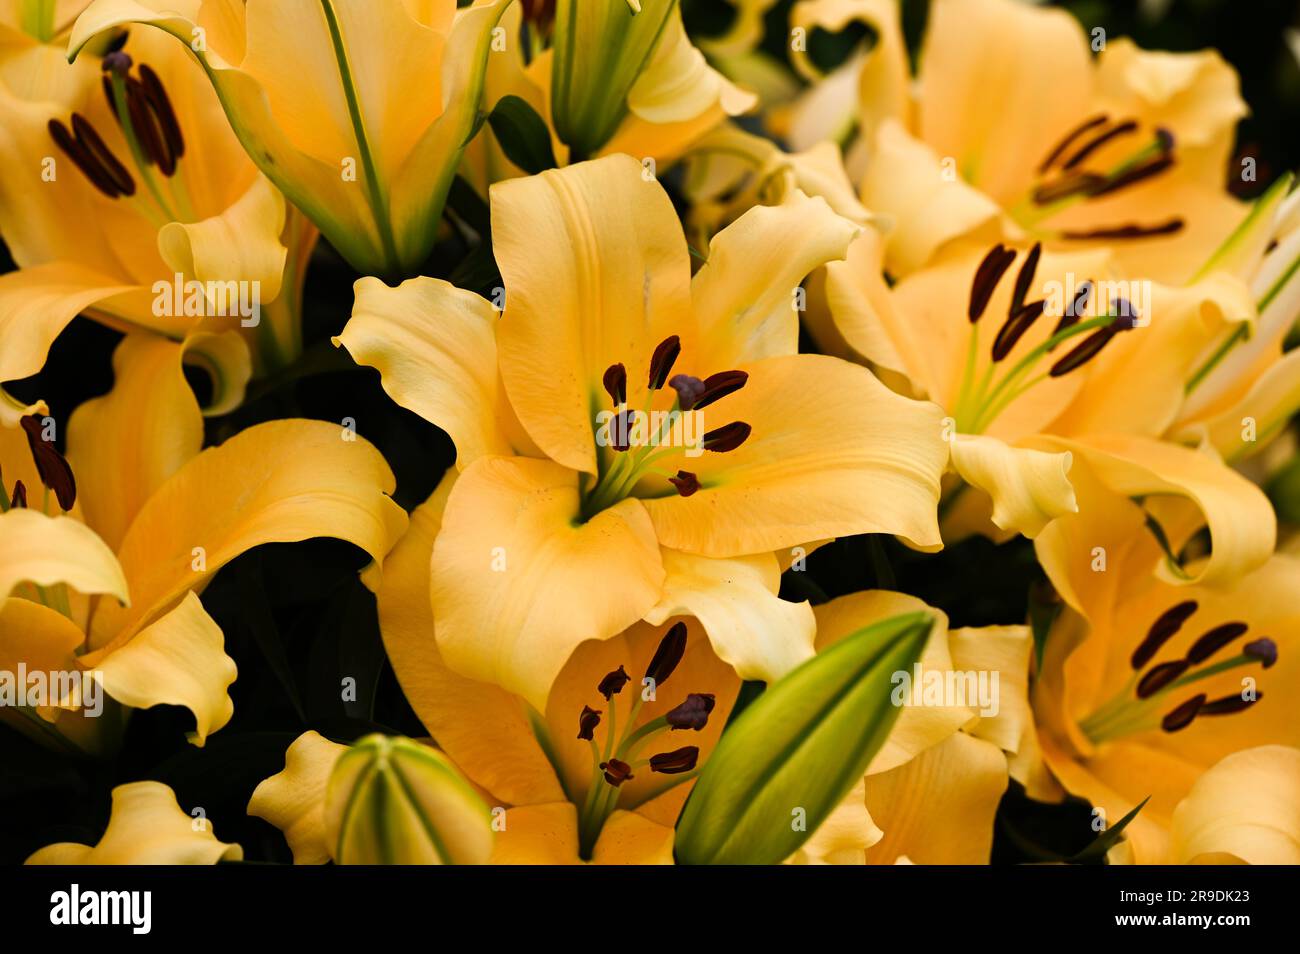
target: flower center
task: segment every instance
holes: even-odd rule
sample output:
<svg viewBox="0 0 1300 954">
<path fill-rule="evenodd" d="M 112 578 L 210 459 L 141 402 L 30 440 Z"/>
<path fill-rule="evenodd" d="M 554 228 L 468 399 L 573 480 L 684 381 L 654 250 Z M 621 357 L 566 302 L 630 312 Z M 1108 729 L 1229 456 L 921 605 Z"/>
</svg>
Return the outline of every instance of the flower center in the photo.
<svg viewBox="0 0 1300 954">
<path fill-rule="evenodd" d="M 1251 680 L 1240 693 L 1209 700 L 1207 693 L 1198 693 L 1170 706 L 1180 689 L 1233 669 L 1258 664 L 1267 670 L 1277 661 L 1277 644 L 1267 636 L 1246 641 L 1239 654 L 1213 663 L 1209 660 L 1248 633 L 1249 624 L 1236 620 L 1217 625 L 1202 633 L 1183 657 L 1149 665 L 1168 641 L 1174 637 L 1198 610 L 1198 604 L 1190 599 L 1170 607 L 1155 620 L 1131 656 L 1132 677 L 1123 690 L 1080 722 L 1081 730 L 1094 744 L 1158 728 L 1169 734 L 1184 729 L 1197 718 L 1229 715 L 1249 709 L 1263 698 Z"/>
<path fill-rule="evenodd" d="M 82 114 L 73 112 L 68 126 L 58 119 L 51 119 L 47 125 L 54 142 L 99 192 L 111 199 L 125 198 L 138 204 L 142 212 L 158 225 L 173 221 L 197 221 L 183 177 L 177 175 L 185 149 L 184 138 L 172 104 L 157 74 L 146 64 L 139 64 L 136 77 L 131 75 L 133 61 L 129 55 L 119 50 L 107 54 L 103 60 L 103 89 L 108 105 L 121 131 L 129 153 L 130 169 L 110 148 L 93 124 Z M 137 196 L 136 176 L 144 183 L 150 197 Z"/>
<path fill-rule="evenodd" d="M 686 374 L 671 375 L 681 351 L 680 337 L 672 334 L 655 348 L 648 365 L 646 401 L 642 410 L 628 407 L 627 372 L 623 363 L 612 364 L 605 372 L 602 381 L 613 407 L 597 414 L 598 473 L 584 493 L 582 519 L 587 519 L 633 494 L 643 479 L 652 473 L 665 479 L 662 492 L 690 496 L 708 485 L 693 471 L 679 468 L 675 474 L 665 468 L 665 458 L 678 457 L 694 458 L 706 453 L 726 453 L 742 445 L 752 433 L 750 424 L 738 420 L 710 430 L 705 426 L 702 410 L 746 386 L 748 373 L 738 370 L 721 371 L 702 379 Z M 657 393 L 669 387 L 676 395 L 668 410 L 653 410 Z"/>
<path fill-rule="evenodd" d="M 976 375 L 980 339 L 974 327 L 983 316 L 995 291 L 1017 256 L 1016 251 L 996 244 L 986 255 L 974 273 L 968 305 L 968 315 L 971 325 L 966 363 L 953 415 L 962 434 L 980 434 L 1014 401 L 1042 381 L 1071 373 L 1095 358 L 1118 333 L 1137 327 L 1141 320 L 1136 308 L 1126 297 L 1115 297 L 1103 304 L 1092 280 L 1082 282 L 1075 291 L 1070 302 L 1064 305 L 1053 334 L 999 376 L 997 372 L 1016 345 L 1047 310 L 1047 299 L 1026 302 L 1041 254 L 1041 244 L 1034 244 L 1018 271 L 1007 316 L 994 339 L 990 352 L 991 361 L 982 377 Z M 1087 335 L 1043 372 L 1029 376 L 1057 347 L 1070 339 Z"/>
<path fill-rule="evenodd" d="M 1174 234 L 1184 227 L 1185 221 L 1178 215 L 1157 223 L 1125 223 L 1086 230 L 1039 230 L 1036 226 L 1061 211 L 1078 203 L 1109 196 L 1165 174 L 1175 165 L 1174 138 L 1167 129 L 1155 128 L 1148 143 L 1140 146 L 1119 163 L 1101 171 L 1089 167 L 1089 160 L 1095 161 L 1103 148 L 1142 134 L 1140 124 L 1131 118 L 1113 123 L 1109 116 L 1102 114 L 1087 119 L 1065 136 L 1044 158 L 1037 169 L 1038 179 L 1026 198 L 1013 211 L 1013 216 L 1025 227 L 1055 238 L 1070 240 L 1130 240 Z"/>
<path fill-rule="evenodd" d="M 578 738 L 589 742 L 592 754 L 592 777 L 579 818 L 580 854 L 589 860 L 604 823 L 618 806 L 624 783 L 633 779 L 641 769 L 676 777 L 645 797 L 645 801 L 695 776 L 699 753 L 699 746 L 689 745 L 641 758 L 644 747 L 667 731 L 703 730 L 716 703 L 713 694 L 689 692 L 684 701 L 661 716 L 638 725 L 638 718 L 643 702 L 651 700 L 675 670 L 685 652 L 687 635 L 685 623 L 677 622 L 665 633 L 643 676 L 640 690 L 633 694 L 621 733 L 618 729 L 618 697 L 631 679 L 622 665 L 602 678 L 596 689 L 604 698 L 609 717 L 601 729 L 605 710 L 585 706 L 579 716 Z M 595 736 L 600 729 L 603 745 Z"/>
</svg>

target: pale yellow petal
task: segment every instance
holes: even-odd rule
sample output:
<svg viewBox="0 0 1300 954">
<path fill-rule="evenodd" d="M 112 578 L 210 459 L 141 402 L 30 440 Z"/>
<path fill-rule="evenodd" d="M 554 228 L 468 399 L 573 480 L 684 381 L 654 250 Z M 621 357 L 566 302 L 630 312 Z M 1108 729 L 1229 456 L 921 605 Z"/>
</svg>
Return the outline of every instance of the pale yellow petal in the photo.
<svg viewBox="0 0 1300 954">
<path fill-rule="evenodd" d="M 549 687 L 573 649 L 585 640 L 610 638 L 643 616 L 659 600 L 664 572 L 652 526 L 641 503 L 631 498 L 581 523 L 577 473 L 550 462 L 521 458 L 483 457 L 462 472 L 451 494 L 434 549 L 432 598 L 438 646 L 448 666 L 462 675 L 502 685 L 544 712 Z"/>
<path fill-rule="evenodd" d="M 482 455 L 510 453 L 510 443 L 499 422 L 502 415 L 510 413 L 498 382 L 496 332 L 498 313 L 488 301 L 439 279 L 411 278 L 394 289 L 375 278 L 362 278 L 356 282 L 352 317 L 334 343 L 344 346 L 358 363 L 378 369 L 383 388 L 394 401 L 447 431 L 457 448 L 457 467 L 462 469 Z"/>
<path fill-rule="evenodd" d="M 1300 865 L 1300 749 L 1272 744 L 1228 755 L 1202 776 L 1174 812 L 1171 829 L 1171 855 L 1174 863 L 1236 863 L 1279 865 Z"/>
<path fill-rule="evenodd" d="M 324 812 L 327 785 L 337 759 L 349 747 L 329 741 L 313 730 L 299 736 L 286 750 L 284 770 L 263 780 L 253 792 L 248 805 L 248 814 L 264 819 L 282 831 L 293 853 L 295 864 L 323 864 L 331 859 L 329 842 L 325 827 Z"/>
<path fill-rule="evenodd" d="M 785 862 L 791 864 L 815 864 L 862 865 L 866 863 L 866 850 L 883 838 L 883 834 L 873 821 L 866 807 L 866 781 L 861 779 L 794 855 Z"/>
<path fill-rule="evenodd" d="M 1008 783 L 1007 759 L 1001 750 L 995 745 L 959 732 L 890 772 L 866 777 L 866 807 L 885 835 L 866 851 L 868 864 L 893 864 L 902 856 L 917 864 L 988 864 L 992 845 L 995 813 Z"/>
<path fill-rule="evenodd" d="M 186 815 L 171 788 L 159 782 L 144 781 L 118 785 L 112 791 L 112 811 L 108 825 L 101 839 L 93 846 L 65 843 L 51 845 L 36 852 L 27 859 L 27 864 L 123 865 L 194 865 L 243 860 L 243 851 L 239 845 L 220 842 L 214 834 L 211 821 L 203 817 Z"/>
<path fill-rule="evenodd" d="M 26 581 L 42 586 L 64 583 L 85 594 L 108 593 L 124 603 L 128 598 L 128 585 L 120 564 L 104 541 L 85 525 L 67 516 L 51 517 L 33 509 L 13 508 L 0 515 L 3 545 L 0 551 L 0 593 L 7 597 L 19 583 Z"/>
<path fill-rule="evenodd" d="M 799 315 L 797 291 L 807 274 L 829 261 L 842 259 L 859 228 L 854 223 L 835 214 L 825 200 L 794 191 L 780 206 L 752 208 L 712 239 L 707 261 L 691 281 L 692 300 L 699 323 L 701 362 L 719 370 L 765 357 L 795 354 L 798 350 Z"/>
<path fill-rule="evenodd" d="M 968 483 L 988 493 L 993 503 L 992 520 L 1000 529 L 1013 531 L 1034 538 L 1046 525 L 1059 516 L 1076 512 L 1078 508 L 1069 478 L 1071 459 L 1069 452 L 1053 453 L 1009 446 L 996 438 L 956 434 L 951 444 L 952 464 L 957 473 Z"/>
<path fill-rule="evenodd" d="M 447 498 L 455 480 L 454 472 L 443 480 L 431 498 L 412 512 L 410 526 L 383 563 L 382 583 L 376 594 L 380 627 L 387 653 L 405 696 L 437 743 L 472 781 L 489 791 L 493 797 L 516 806 L 562 801 L 565 796 L 553 768 L 534 733 L 534 727 L 520 699 L 500 687 L 461 676 L 447 668 L 437 646 L 430 594 L 431 584 L 430 563 Z"/>
<path fill-rule="evenodd" d="M 780 567 L 771 553 L 728 559 L 713 559 L 666 549 L 661 552 L 666 575 L 661 600 L 644 617 L 656 626 L 677 615 L 694 615 L 705 629 L 718 657 L 731 665 L 742 679 L 773 682 L 812 656 L 816 624 L 811 606 L 807 602 L 793 603 L 778 598 Z"/>
<path fill-rule="evenodd" d="M 87 656 L 85 664 L 95 669 L 106 693 L 126 706 L 145 709 L 160 704 L 184 706 L 195 715 L 196 731 L 189 736 L 192 742 L 201 747 L 209 734 L 222 728 L 233 715 L 233 703 L 227 692 L 237 675 L 235 663 L 225 652 L 223 632 L 204 609 L 197 596 L 191 592 L 175 607 L 112 652 Z"/>
<path fill-rule="evenodd" d="M 996 689 L 992 694 L 994 704 L 986 711 L 980 708 L 978 721 L 963 728 L 967 733 L 995 744 L 1008 753 L 1016 753 L 1025 735 L 1034 729 L 1028 698 L 1028 686 L 1033 638 L 1027 625 L 1005 626 L 968 627 L 950 631 L 948 638 L 953 668 L 958 671 L 988 674 L 990 682 L 996 677 Z"/>
<path fill-rule="evenodd" d="M 179 469 L 148 500 L 125 535 L 117 554 L 132 588 L 133 604 L 129 610 L 100 605 L 92 621 L 91 646 L 97 649 L 121 644 L 192 590 L 198 592 L 223 565 L 252 547 L 271 542 L 293 542 L 326 535 L 353 543 L 380 561 L 407 525 L 405 513 L 387 496 L 395 488 L 392 473 L 378 451 L 348 428 L 319 421 L 288 419 L 261 424 L 241 432 L 219 446 L 205 450 Z"/>
</svg>

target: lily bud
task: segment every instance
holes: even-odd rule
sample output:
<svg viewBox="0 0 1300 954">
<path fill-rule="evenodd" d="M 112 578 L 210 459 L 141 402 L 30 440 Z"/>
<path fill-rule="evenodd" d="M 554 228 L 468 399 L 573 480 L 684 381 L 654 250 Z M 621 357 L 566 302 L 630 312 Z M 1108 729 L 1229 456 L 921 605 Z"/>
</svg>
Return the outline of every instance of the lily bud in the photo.
<svg viewBox="0 0 1300 954">
<path fill-rule="evenodd" d="M 891 699 L 895 673 L 910 671 L 921 655 L 933 623 L 931 615 L 919 611 L 880 621 L 838 642 L 769 687 L 736 718 L 705 763 L 678 823 L 674 850 L 679 862 L 690 864 L 774 864 L 787 859 L 815 832 L 864 774 L 869 763 L 884 742 L 901 710 Z M 794 817 L 801 817 L 803 825 L 791 824 Z"/>
<path fill-rule="evenodd" d="M 553 119 L 559 138 L 584 158 L 592 157 L 611 138 L 628 112 L 627 97 L 650 59 L 675 7 L 673 0 L 642 0 L 638 13 L 630 3 L 581 0 L 558 0 L 556 5 L 552 77 Z"/>
<path fill-rule="evenodd" d="M 472 786 L 440 752 L 410 739 L 373 734 L 360 740 L 337 760 L 327 786 L 325 810 L 326 830 L 337 864 L 484 864 L 491 856 L 493 840 L 489 809 Z"/>
</svg>

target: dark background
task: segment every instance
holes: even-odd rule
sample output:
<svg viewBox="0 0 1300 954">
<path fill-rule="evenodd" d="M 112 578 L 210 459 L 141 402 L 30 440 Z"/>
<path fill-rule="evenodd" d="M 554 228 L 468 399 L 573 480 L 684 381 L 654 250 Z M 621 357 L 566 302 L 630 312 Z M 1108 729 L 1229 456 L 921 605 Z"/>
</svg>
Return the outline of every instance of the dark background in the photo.
<svg viewBox="0 0 1300 954">
<path fill-rule="evenodd" d="M 372 597 L 356 578 L 367 558 L 348 544 L 322 539 L 299 544 L 261 546 L 222 569 L 201 598 L 223 632 L 240 674 L 232 689 L 235 717 L 199 750 L 184 741 L 193 719 L 186 710 L 166 706 L 133 713 L 121 753 L 108 763 L 71 761 L 0 726 L 0 863 L 19 863 L 33 850 L 56 841 L 97 842 L 107 820 L 110 789 L 129 780 L 155 779 L 171 785 L 185 811 L 201 806 L 220 840 L 240 842 L 249 861 L 288 861 L 292 859 L 278 830 L 244 812 L 255 784 L 282 769 L 286 746 L 309 727 L 343 742 L 372 731 L 424 735 L 385 660 Z M 1280 0 L 1175 0 L 1161 18 L 1149 21 L 1134 2 L 1080 0 L 1064 3 L 1088 28 L 1101 25 L 1110 37 L 1130 34 L 1142 47 L 1181 50 L 1217 47 L 1241 75 L 1243 94 L 1254 111 L 1238 130 L 1242 153 L 1257 157 L 1261 189 L 1282 170 L 1295 168 L 1300 150 L 1300 70 L 1284 39 L 1284 29 L 1300 25 L 1296 3 Z M 931 556 L 917 555 L 884 537 L 857 537 L 836 541 L 811 555 L 806 573 L 787 575 L 782 595 L 816 601 L 878 585 L 911 592 L 947 612 L 954 626 L 1024 622 L 1031 586 L 1040 576 L 1025 540 L 998 546 L 976 539 Z M 335 364 L 331 371 L 268 382 L 237 413 L 207 422 L 211 444 L 259 421 L 292 415 L 333 421 L 352 416 L 360 433 L 380 448 L 398 476 L 397 501 L 408 509 L 423 501 L 455 455 L 447 435 L 386 399 L 372 370 Z M 111 353 L 121 335 L 79 318 L 58 339 L 41 374 L 11 388 L 20 398 L 46 397 L 57 420 L 111 387 Z M 1047 807 L 1026 800 L 1013 783 L 999 812 L 994 862 L 1039 860 L 1074 853 L 1092 840 L 1089 808 L 1082 801 Z M 350 313 L 354 275 L 330 248 L 320 246 L 309 271 L 303 333 L 309 354 L 325 354 Z M 728 7 L 720 0 L 682 0 L 688 29 L 701 37 L 725 28 Z M 842 60 L 855 43 L 872 41 L 862 30 L 814 38 L 813 55 L 825 67 Z M 457 245 L 437 249 L 425 274 L 464 276 L 483 266 Z M 789 1 L 784 0 L 769 14 L 767 50 L 783 56 Z M 927 2 L 905 0 L 905 27 L 913 52 L 924 29 Z M 343 704 L 339 685 L 346 675 L 357 679 L 358 702 Z M 0 244 L 0 272 L 13 267 Z M 206 381 L 192 380 L 201 397 Z"/>
</svg>

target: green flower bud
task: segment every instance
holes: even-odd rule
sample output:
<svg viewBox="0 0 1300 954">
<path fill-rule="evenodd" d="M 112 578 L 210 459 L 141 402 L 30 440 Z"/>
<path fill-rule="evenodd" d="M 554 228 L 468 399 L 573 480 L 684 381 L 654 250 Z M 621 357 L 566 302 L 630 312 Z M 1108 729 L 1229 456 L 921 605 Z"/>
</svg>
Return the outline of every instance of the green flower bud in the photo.
<svg viewBox="0 0 1300 954">
<path fill-rule="evenodd" d="M 552 79 L 552 115 L 558 137 L 575 151 L 574 159 L 591 158 L 613 135 L 626 114 L 628 93 L 648 62 L 678 0 L 641 0 L 640 4 L 615 0 L 559 0 L 556 9 Z"/>
<path fill-rule="evenodd" d="M 337 864 L 483 864 L 490 859 L 493 842 L 489 809 L 471 785 L 439 751 L 406 738 L 374 734 L 361 739 L 337 760 L 326 789 L 325 824 Z"/>
<path fill-rule="evenodd" d="M 841 640 L 769 687 L 730 724 L 703 769 L 678 822 L 675 845 L 678 862 L 688 864 L 780 864 L 800 847 L 863 776 L 868 764 L 885 740 L 901 710 L 891 700 L 894 673 L 910 670 L 920 657 L 932 626 L 932 616 L 920 611 L 883 620 Z"/>
</svg>

